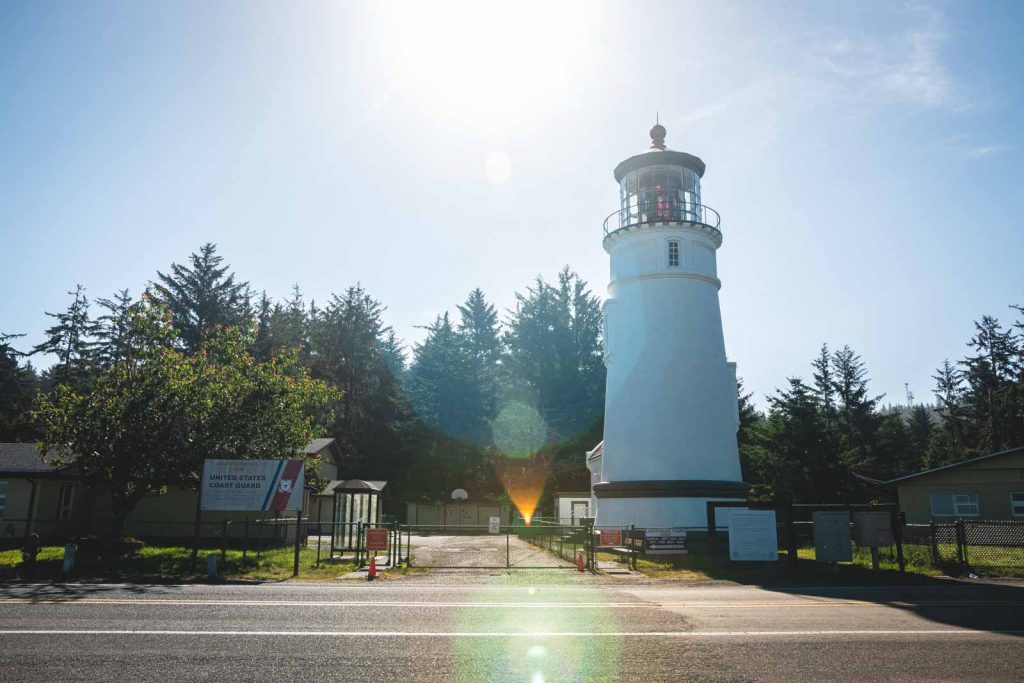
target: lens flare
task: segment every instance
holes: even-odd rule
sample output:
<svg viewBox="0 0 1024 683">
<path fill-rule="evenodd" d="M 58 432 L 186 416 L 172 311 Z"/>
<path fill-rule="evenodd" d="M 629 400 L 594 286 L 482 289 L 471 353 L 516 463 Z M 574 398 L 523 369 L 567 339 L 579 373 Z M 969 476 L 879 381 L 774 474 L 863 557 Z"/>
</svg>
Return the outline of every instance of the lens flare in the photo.
<svg viewBox="0 0 1024 683">
<path fill-rule="evenodd" d="M 498 413 L 492 427 L 492 436 L 495 446 L 506 456 L 522 458 L 534 452 L 545 444 L 547 437 L 547 425 L 536 409 L 522 401 L 513 400 L 504 404 Z"/>
<path fill-rule="evenodd" d="M 530 525 L 543 492 L 551 467 L 550 458 L 538 455 L 526 459 L 516 460 L 509 458 L 495 458 L 492 463 L 509 498 L 515 506 L 526 525 Z"/>
</svg>

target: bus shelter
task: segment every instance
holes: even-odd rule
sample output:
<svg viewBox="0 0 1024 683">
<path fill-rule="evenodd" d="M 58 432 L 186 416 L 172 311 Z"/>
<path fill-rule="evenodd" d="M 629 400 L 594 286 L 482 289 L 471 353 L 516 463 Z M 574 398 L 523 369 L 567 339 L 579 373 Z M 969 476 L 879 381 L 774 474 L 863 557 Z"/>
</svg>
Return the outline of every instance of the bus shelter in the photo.
<svg viewBox="0 0 1024 683">
<path fill-rule="evenodd" d="M 361 528 L 380 524 L 382 520 L 383 496 L 388 482 L 351 479 L 330 482 L 327 489 L 333 496 L 333 516 L 332 551 L 357 550 L 359 543 L 359 532 Z"/>
</svg>

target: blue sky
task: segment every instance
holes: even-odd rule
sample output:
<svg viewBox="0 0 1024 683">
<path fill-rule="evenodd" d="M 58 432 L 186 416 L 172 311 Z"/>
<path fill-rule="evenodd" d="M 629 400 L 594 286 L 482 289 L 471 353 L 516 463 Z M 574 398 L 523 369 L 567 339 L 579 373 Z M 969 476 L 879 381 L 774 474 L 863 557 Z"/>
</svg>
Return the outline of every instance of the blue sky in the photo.
<svg viewBox="0 0 1024 683">
<path fill-rule="evenodd" d="M 409 343 L 422 337 L 421 326 L 479 286 L 503 309 L 532 278 L 570 264 L 602 295 L 608 278 L 600 224 L 618 203 L 611 171 L 618 161 L 646 148 L 655 110 L 668 130 L 668 146 L 698 155 L 707 163 L 702 200 L 722 213 L 724 244 L 718 255 L 727 349 L 749 387 L 761 396 L 807 368 L 821 342 L 851 345 L 866 360 L 876 392 L 901 402 L 906 381 L 919 398 L 930 398 L 931 374 L 944 358 L 962 358 L 975 319 L 987 312 L 1011 320 L 1010 303 L 1024 303 L 1020 263 L 1024 253 L 1022 167 L 1024 5 L 1017 3 L 514 3 L 509 6 L 430 3 L 10 3 L 0 4 L 0 331 L 29 334 L 22 347 L 38 342 L 48 322 L 42 311 L 63 309 L 76 282 L 94 298 L 127 287 L 137 294 L 154 274 L 211 240 L 241 276 L 279 299 L 296 283 L 318 301 L 358 280 L 388 306 L 387 319 Z M 504 183 L 484 171 L 491 154 L 510 160 Z"/>
</svg>

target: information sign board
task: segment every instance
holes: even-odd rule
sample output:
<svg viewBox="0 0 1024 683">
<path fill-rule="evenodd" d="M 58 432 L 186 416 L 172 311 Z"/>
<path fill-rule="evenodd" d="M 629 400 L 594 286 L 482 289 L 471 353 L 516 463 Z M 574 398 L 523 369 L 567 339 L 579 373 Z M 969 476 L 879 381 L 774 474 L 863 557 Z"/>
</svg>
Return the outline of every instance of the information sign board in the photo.
<svg viewBox="0 0 1024 683">
<path fill-rule="evenodd" d="M 301 509 L 304 484 L 304 461 L 300 459 L 278 460 L 239 460 L 209 459 L 204 462 L 200 486 L 200 505 L 202 510 L 221 511 L 296 511 Z"/>
<path fill-rule="evenodd" d="M 778 550 L 775 510 L 753 510 L 741 508 L 731 508 L 729 516 L 729 558 L 734 561 L 778 561 Z"/>
<path fill-rule="evenodd" d="M 685 528 L 654 528 L 645 530 L 645 554 L 651 555 L 662 554 L 687 554 L 687 532 Z"/>
<path fill-rule="evenodd" d="M 854 513 L 854 535 L 857 545 L 863 547 L 888 547 L 894 544 L 894 538 L 892 526 L 892 516 L 890 512 L 884 511 L 866 511 Z"/>
<path fill-rule="evenodd" d="M 617 547 L 622 546 L 622 529 L 603 529 L 599 531 L 599 545 L 603 547 Z"/>
<path fill-rule="evenodd" d="M 388 548 L 388 542 L 389 534 L 387 529 L 383 528 L 368 528 L 365 532 L 365 542 L 366 550 L 371 551 L 386 551 Z"/>
<path fill-rule="evenodd" d="M 500 527 L 501 517 L 493 516 L 489 517 L 488 530 L 489 534 L 496 534 L 500 533 Z"/>
<path fill-rule="evenodd" d="M 815 560 L 821 562 L 852 561 L 852 553 L 849 512 L 823 511 L 815 511 L 813 515 L 813 531 L 815 547 Z"/>
</svg>

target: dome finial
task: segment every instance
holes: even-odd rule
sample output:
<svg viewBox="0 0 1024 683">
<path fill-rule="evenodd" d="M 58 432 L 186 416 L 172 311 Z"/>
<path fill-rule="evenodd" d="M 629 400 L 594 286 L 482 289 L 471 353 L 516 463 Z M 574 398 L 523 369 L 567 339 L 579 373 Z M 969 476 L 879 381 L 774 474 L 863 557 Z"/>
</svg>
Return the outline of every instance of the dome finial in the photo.
<svg viewBox="0 0 1024 683">
<path fill-rule="evenodd" d="M 665 128 L 660 125 L 659 115 L 656 111 L 656 124 L 650 131 L 650 135 L 652 142 L 651 149 L 666 150 L 665 139 L 667 132 Z"/>
</svg>

